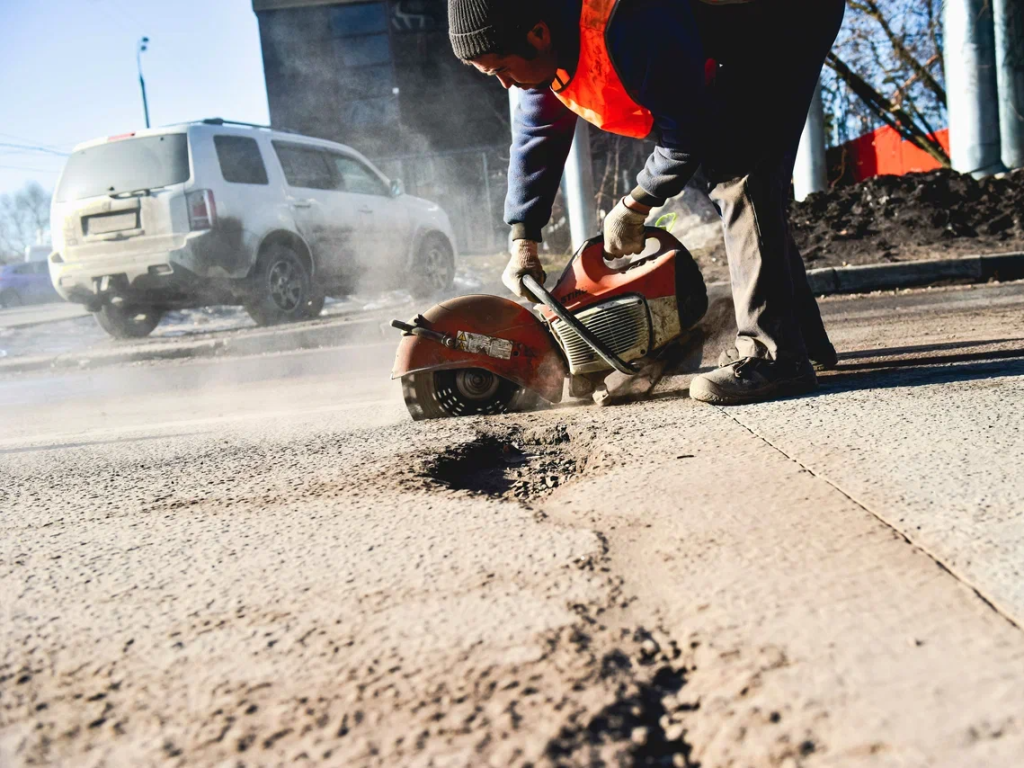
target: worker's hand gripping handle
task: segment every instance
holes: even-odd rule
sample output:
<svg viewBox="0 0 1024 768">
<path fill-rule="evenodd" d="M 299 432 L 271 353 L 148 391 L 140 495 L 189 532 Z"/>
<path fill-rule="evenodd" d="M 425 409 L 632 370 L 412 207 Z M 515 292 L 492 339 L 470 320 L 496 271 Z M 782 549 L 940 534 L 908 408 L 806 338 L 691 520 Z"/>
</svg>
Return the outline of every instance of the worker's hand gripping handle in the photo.
<svg viewBox="0 0 1024 768">
<path fill-rule="evenodd" d="M 650 239 L 658 240 L 659 248 L 655 253 L 649 256 L 644 256 L 644 259 L 657 257 L 674 250 L 678 250 L 682 245 L 678 239 L 667 231 L 659 227 L 645 226 L 644 230 L 645 246 Z M 606 261 L 613 263 L 628 263 L 639 257 L 635 256 L 617 257 L 607 252 L 603 247 L 603 237 L 599 235 L 588 240 L 577 253 L 581 253 L 598 244 L 602 245 L 602 254 Z"/>
</svg>

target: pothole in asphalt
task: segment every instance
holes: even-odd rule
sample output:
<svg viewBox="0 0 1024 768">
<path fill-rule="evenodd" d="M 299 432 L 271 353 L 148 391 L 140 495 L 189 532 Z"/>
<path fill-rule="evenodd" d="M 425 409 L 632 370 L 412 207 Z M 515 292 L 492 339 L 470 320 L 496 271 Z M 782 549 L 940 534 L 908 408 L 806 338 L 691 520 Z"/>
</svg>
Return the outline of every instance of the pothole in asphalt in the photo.
<svg viewBox="0 0 1024 768">
<path fill-rule="evenodd" d="M 496 498 L 530 501 L 544 496 L 581 475 L 586 463 L 583 447 L 589 440 L 571 436 L 564 424 L 553 427 L 524 430 L 515 427 L 478 434 L 475 439 L 452 447 L 422 462 L 416 474 L 447 490 L 468 492 Z"/>
</svg>

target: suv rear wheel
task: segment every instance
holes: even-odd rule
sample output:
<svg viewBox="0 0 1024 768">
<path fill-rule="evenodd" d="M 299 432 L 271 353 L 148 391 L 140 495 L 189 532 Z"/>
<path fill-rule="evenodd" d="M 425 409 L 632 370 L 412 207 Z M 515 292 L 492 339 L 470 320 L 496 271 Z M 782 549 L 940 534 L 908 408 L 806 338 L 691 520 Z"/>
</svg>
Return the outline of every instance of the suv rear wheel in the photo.
<svg viewBox="0 0 1024 768">
<path fill-rule="evenodd" d="M 453 251 L 446 238 L 438 234 L 431 234 L 424 238 L 413 264 L 411 293 L 416 299 L 428 298 L 451 288 L 454 282 L 455 268 Z"/>
<path fill-rule="evenodd" d="M 95 315 L 96 319 L 101 328 L 115 339 L 137 339 L 146 337 L 158 326 L 164 314 L 163 310 L 157 309 L 153 307 L 127 303 L 121 304 L 105 303 Z"/>
<path fill-rule="evenodd" d="M 283 245 L 275 245 L 268 248 L 260 259 L 253 277 L 252 293 L 244 302 L 245 309 L 258 325 L 266 326 L 303 320 L 316 315 L 322 307 L 322 301 L 318 301 L 312 290 L 309 270 L 295 252 Z"/>
</svg>

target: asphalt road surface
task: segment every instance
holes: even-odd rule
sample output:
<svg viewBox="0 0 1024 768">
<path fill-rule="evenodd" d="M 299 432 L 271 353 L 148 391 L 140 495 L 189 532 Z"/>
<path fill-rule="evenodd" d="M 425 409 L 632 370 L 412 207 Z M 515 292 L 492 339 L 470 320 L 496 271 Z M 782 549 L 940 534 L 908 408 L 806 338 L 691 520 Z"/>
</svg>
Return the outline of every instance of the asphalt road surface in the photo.
<svg viewBox="0 0 1024 768">
<path fill-rule="evenodd" d="M 42 324 L 67 320 L 85 316 L 88 314 L 83 306 L 61 302 L 34 304 L 0 309 L 0 328 L 6 329 L 35 326 Z"/>
<path fill-rule="evenodd" d="M 689 401 L 686 376 L 669 379 L 648 399 L 600 408 L 585 403 L 493 418 L 411 423 L 389 372 L 393 344 L 208 362 L 170 363 L 0 380 L 0 640 L 0 765 L 96 766 L 184 765 L 491 766 L 1017 766 L 1024 747 L 1024 288 L 1020 284 L 915 291 L 821 302 L 842 361 L 815 396 L 725 410 Z"/>
</svg>

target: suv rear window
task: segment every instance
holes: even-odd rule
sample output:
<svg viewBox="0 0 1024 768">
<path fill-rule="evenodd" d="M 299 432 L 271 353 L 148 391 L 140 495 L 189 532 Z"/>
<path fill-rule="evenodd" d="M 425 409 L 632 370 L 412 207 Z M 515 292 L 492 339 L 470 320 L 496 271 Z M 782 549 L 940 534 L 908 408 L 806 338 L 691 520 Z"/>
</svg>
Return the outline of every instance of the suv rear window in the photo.
<svg viewBox="0 0 1024 768">
<path fill-rule="evenodd" d="M 267 171 L 256 139 L 238 136 L 220 135 L 213 138 L 222 174 L 225 181 L 233 183 L 261 185 L 268 185 Z"/>
<path fill-rule="evenodd" d="M 56 201 L 61 202 L 134 191 L 159 188 L 188 181 L 190 174 L 187 136 L 183 133 L 119 140 L 87 148 L 74 153 L 69 158 L 56 193 Z"/>
</svg>

